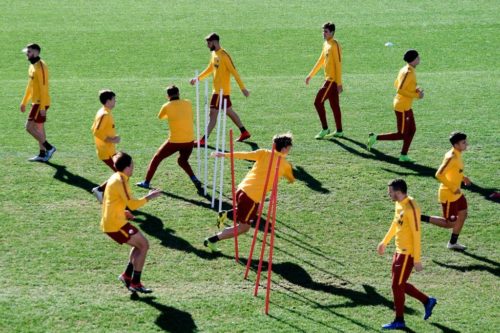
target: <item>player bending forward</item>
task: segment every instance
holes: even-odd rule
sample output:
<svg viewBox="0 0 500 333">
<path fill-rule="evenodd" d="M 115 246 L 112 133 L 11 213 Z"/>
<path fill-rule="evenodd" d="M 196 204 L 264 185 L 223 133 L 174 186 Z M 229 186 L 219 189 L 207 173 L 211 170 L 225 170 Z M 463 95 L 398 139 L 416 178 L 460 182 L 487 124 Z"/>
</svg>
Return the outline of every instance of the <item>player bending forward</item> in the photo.
<svg viewBox="0 0 500 333">
<path fill-rule="evenodd" d="M 234 158 L 238 159 L 255 161 L 254 165 L 239 185 L 236 193 L 237 227 L 238 234 L 248 232 L 251 225 L 251 221 L 255 219 L 264 189 L 265 181 L 272 153 L 271 150 L 263 149 L 250 152 L 234 152 Z M 279 168 L 278 175 L 279 178 L 284 177 L 291 183 L 295 181 L 291 165 L 286 159 L 292 147 L 292 135 L 288 132 L 287 134 L 275 135 L 273 141 L 275 148 L 275 152 L 271 166 L 271 171 L 266 189 L 265 190 L 266 194 L 271 190 L 274 179 L 278 156 L 282 156 Z M 234 227 L 228 227 L 215 235 L 205 239 L 204 244 L 207 247 L 213 252 L 220 252 L 216 244 L 218 241 L 234 237 Z M 220 152 L 211 156 L 224 157 L 228 156 L 231 154 Z"/>
</svg>

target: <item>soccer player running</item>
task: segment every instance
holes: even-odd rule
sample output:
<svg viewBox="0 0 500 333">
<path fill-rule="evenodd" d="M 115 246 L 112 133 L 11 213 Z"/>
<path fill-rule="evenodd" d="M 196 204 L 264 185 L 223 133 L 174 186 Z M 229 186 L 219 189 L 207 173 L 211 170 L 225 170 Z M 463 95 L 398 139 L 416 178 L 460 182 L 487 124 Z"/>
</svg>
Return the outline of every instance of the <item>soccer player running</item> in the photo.
<svg viewBox="0 0 500 333">
<path fill-rule="evenodd" d="M 245 97 L 250 95 L 249 91 L 245 88 L 244 84 L 240 77 L 228 52 L 219 45 L 220 37 L 217 33 L 212 33 L 205 38 L 208 47 L 212 53 L 210 62 L 205 70 L 197 77 L 190 80 L 190 85 L 195 85 L 197 81 L 205 79 L 211 74 L 213 74 L 213 92 L 210 104 L 210 111 L 207 132 L 199 141 L 202 147 L 205 143 L 216 124 L 219 106 L 219 103 L 223 103 L 223 99 L 227 99 L 227 114 L 239 129 L 241 134 L 237 141 L 241 142 L 251 137 L 251 135 L 245 128 L 238 114 L 233 110 L 230 95 L 231 91 L 230 78 L 230 74 L 234 77 Z M 221 88 L 223 92 L 223 96 L 219 96 Z M 193 144 L 197 148 L 197 141 Z"/>
<path fill-rule="evenodd" d="M 193 115 L 191 101 L 184 99 L 180 99 L 179 89 L 174 85 L 167 87 L 166 91 L 168 102 L 163 105 L 158 115 L 159 119 L 168 121 L 170 132 L 169 138 L 165 142 L 156 152 L 149 164 L 145 180 L 136 184 L 137 186 L 145 188 L 150 188 L 150 183 L 160 163 L 166 158 L 177 152 L 181 153 L 180 154 L 177 161 L 179 165 L 188 175 L 198 190 L 202 188 L 201 183 L 194 174 L 188 160 L 192 152 L 194 136 L 193 129 Z"/>
<path fill-rule="evenodd" d="M 339 102 L 339 94 L 343 92 L 342 79 L 341 49 L 338 42 L 333 38 L 335 33 L 335 24 L 328 22 L 323 25 L 323 37 L 325 41 L 323 44 L 323 49 L 319 58 L 311 71 L 308 75 L 305 80 L 307 86 L 310 80 L 319 70 L 322 66 L 324 68 L 325 80 L 324 84 L 318 91 L 314 103 L 316 109 L 323 129 L 315 136 L 315 139 L 329 139 L 335 137 L 344 137 L 342 126 L 341 113 Z M 328 126 L 324 102 L 328 99 L 333 112 L 336 125 L 336 131 L 331 134 Z"/>
<path fill-rule="evenodd" d="M 406 327 L 404 319 L 404 313 L 405 293 L 419 300 L 423 304 L 425 309 L 424 320 L 426 320 L 432 315 L 432 311 L 437 302 L 435 298 L 427 296 L 407 281 L 414 267 L 417 272 L 422 271 L 421 254 L 420 208 L 412 197 L 407 195 L 407 185 L 403 179 L 395 179 L 388 184 L 388 194 L 391 200 L 395 202 L 395 212 L 393 221 L 389 230 L 381 242 L 378 244 L 377 251 L 379 255 L 383 255 L 388 244 L 395 235 L 396 252 L 393 257 L 392 270 L 392 286 L 395 308 L 395 318 L 393 322 L 382 326 L 383 329 L 402 329 Z"/>
<path fill-rule="evenodd" d="M 116 129 L 112 112 L 116 104 L 116 96 L 114 92 L 110 90 L 101 90 L 99 93 L 99 99 L 102 105 L 102 107 L 97 112 L 91 129 L 93 134 L 96 147 L 96 152 L 99 159 L 101 160 L 115 172 L 117 172 L 112 158 L 116 153 L 116 144 L 120 143 L 120 138 L 116 133 Z M 98 186 L 93 188 L 92 192 L 96 197 L 98 201 L 102 203 L 103 199 L 103 194 L 106 187 L 106 182 Z"/>
<path fill-rule="evenodd" d="M 150 293 L 153 291 L 145 287 L 141 282 L 141 274 L 149 247 L 148 241 L 138 229 L 128 222 L 125 211 L 127 206 L 130 210 L 135 210 L 143 206 L 148 201 L 158 197 L 161 193 L 160 189 L 151 191 L 144 197 L 140 199 L 136 199 L 132 197 L 128 182 L 129 178 L 133 174 L 134 166 L 131 156 L 123 152 L 118 152 L 114 158 L 116 171 L 108 180 L 108 184 L 104 193 L 104 199 L 102 209 L 101 230 L 111 238 L 121 245 L 125 243 L 132 247 L 129 257 L 129 262 L 124 272 L 118 277 L 130 291 L 135 292 Z"/>
<path fill-rule="evenodd" d="M 263 149 L 250 152 L 233 152 L 234 158 L 238 159 L 255 161 L 254 165 L 239 185 L 236 193 L 237 229 L 237 234 L 246 233 L 250 229 L 251 221 L 255 219 L 264 189 L 265 181 L 272 153 L 271 150 Z M 270 191 L 274 182 L 275 172 L 278 156 L 282 157 L 280 163 L 278 174 L 278 178 L 285 177 L 291 183 L 295 181 L 291 164 L 285 159 L 290 152 L 293 139 L 291 133 L 276 135 L 272 138 L 275 146 L 275 152 L 271 166 L 271 171 L 266 190 L 266 194 Z M 234 237 L 234 227 L 228 227 L 215 235 L 205 239 L 204 244 L 207 247 L 213 252 L 220 252 L 216 244 L 218 241 Z M 226 157 L 231 154 L 220 152 L 211 156 Z"/>
<path fill-rule="evenodd" d="M 47 65 L 40 57 L 41 48 L 38 44 L 34 43 L 26 46 L 22 51 L 25 53 L 30 64 L 28 72 L 29 78 L 25 93 L 20 106 L 20 111 L 25 113 L 27 104 L 31 99 L 31 107 L 25 127 L 28 133 L 34 137 L 38 141 L 39 147 L 39 154 L 29 159 L 28 161 L 35 162 L 47 162 L 52 156 L 57 149 L 47 141 L 44 125 L 46 121 L 46 114 L 50 105 L 49 86 L 49 73 Z"/>
<path fill-rule="evenodd" d="M 367 145 L 367 149 L 370 151 L 377 141 L 389 140 L 387 141 L 403 140 L 403 144 L 399 161 L 402 162 L 415 162 L 407 155 L 413 138 L 416 131 L 416 127 L 412 107 L 413 99 L 417 98 L 421 100 L 424 96 L 424 91 L 417 86 L 416 75 L 416 67 L 420 62 L 419 53 L 415 50 L 408 50 L 404 55 L 403 59 L 407 64 L 399 72 L 394 84 L 397 92 L 393 102 L 397 123 L 397 132 L 377 135 L 370 132 Z"/>
</svg>

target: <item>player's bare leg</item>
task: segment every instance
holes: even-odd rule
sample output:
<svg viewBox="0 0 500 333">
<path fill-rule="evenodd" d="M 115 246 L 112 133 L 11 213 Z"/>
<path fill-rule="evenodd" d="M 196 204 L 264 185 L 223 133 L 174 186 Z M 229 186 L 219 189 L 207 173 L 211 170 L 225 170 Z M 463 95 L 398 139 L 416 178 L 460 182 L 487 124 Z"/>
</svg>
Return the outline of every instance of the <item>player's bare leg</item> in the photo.
<svg viewBox="0 0 500 333">
<path fill-rule="evenodd" d="M 234 227 L 227 227 L 218 234 L 217 235 L 220 241 L 221 240 L 227 239 L 235 237 L 234 236 Z M 239 223 L 237 227 L 238 229 L 237 228 L 238 235 L 248 232 L 250 228 L 250 224 Z"/>
<path fill-rule="evenodd" d="M 240 118 L 236 112 L 234 111 L 232 107 L 228 107 L 230 108 L 227 108 L 227 114 L 231 119 L 235 125 L 239 128 L 243 127 L 243 125 Z"/>
</svg>

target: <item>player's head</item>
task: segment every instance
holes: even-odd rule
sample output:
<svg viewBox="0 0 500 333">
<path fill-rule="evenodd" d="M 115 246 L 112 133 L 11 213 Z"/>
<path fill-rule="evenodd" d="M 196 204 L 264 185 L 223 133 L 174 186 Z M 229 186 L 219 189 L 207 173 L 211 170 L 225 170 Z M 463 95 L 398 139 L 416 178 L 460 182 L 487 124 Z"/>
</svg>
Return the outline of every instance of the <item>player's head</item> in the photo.
<svg viewBox="0 0 500 333">
<path fill-rule="evenodd" d="M 133 163 L 132 158 L 131 156 L 124 152 L 121 151 L 119 152 L 113 156 L 113 159 L 116 170 L 124 173 L 129 176 L 131 176 L 133 172 L 133 167 L 134 167 Z"/>
<path fill-rule="evenodd" d="M 335 24 L 331 22 L 325 22 L 323 26 L 323 36 L 325 40 L 333 37 L 333 36 L 335 32 Z"/>
<path fill-rule="evenodd" d="M 393 201 L 400 201 L 407 196 L 407 186 L 406 182 L 402 179 L 393 179 L 395 180 L 391 180 L 388 184 L 388 194 Z"/>
<path fill-rule="evenodd" d="M 205 37 L 206 43 L 207 41 L 207 47 L 211 50 L 209 51 L 213 51 L 217 50 L 218 46 L 219 46 L 220 38 L 218 34 L 214 32 Z"/>
<path fill-rule="evenodd" d="M 172 85 L 166 88 L 166 93 L 169 100 L 174 100 L 179 99 L 180 93 L 178 87 L 174 86 L 176 85 Z"/>
<path fill-rule="evenodd" d="M 28 59 L 32 59 L 38 57 L 41 51 L 41 47 L 38 44 L 34 43 L 30 43 L 21 51 L 24 53 L 25 53 Z"/>
<path fill-rule="evenodd" d="M 449 140 L 453 147 L 458 150 L 460 151 L 464 151 L 466 150 L 468 145 L 467 140 L 467 136 L 465 133 L 456 131 L 458 132 L 452 132 L 450 135 Z"/>
<path fill-rule="evenodd" d="M 412 49 L 411 49 L 407 51 L 406 51 L 403 57 L 403 60 L 409 64 L 414 67 L 420 63 L 420 59 L 419 54 L 416 50 Z"/>
<path fill-rule="evenodd" d="M 104 90 L 99 91 L 99 99 L 102 105 L 103 105 L 111 109 L 114 107 L 116 102 L 115 97 L 116 96 L 114 92 L 108 89 L 104 89 Z"/>
<path fill-rule="evenodd" d="M 275 146 L 275 150 L 282 153 L 287 154 L 288 154 L 293 144 L 292 141 L 293 141 L 293 137 L 291 133 L 287 133 L 283 134 L 278 134 L 273 137 L 273 142 Z"/>
</svg>

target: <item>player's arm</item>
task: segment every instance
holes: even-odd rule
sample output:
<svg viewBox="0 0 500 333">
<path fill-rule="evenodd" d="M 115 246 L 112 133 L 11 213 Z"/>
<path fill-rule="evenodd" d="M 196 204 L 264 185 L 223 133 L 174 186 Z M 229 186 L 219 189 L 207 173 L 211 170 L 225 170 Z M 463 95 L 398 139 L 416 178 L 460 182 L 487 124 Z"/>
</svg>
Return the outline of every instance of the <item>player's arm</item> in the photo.
<svg viewBox="0 0 500 333">
<path fill-rule="evenodd" d="M 246 97 L 245 91 L 247 91 L 243 82 L 238 72 L 235 67 L 233 62 L 230 56 L 226 53 L 224 59 L 223 57 L 226 67 L 227 65 L 228 70 L 233 77 L 234 77 L 240 89 L 244 94 Z"/>
<path fill-rule="evenodd" d="M 460 187 L 455 186 L 447 179 L 445 175 L 447 169 L 452 167 L 453 160 L 454 156 L 450 156 L 445 158 L 435 174 L 435 177 L 444 185 L 454 193 L 458 194 L 459 192 L 460 194 Z"/>
<path fill-rule="evenodd" d="M 32 91 L 33 85 L 32 81 L 34 80 L 29 79 L 28 83 L 26 87 L 25 91 L 20 107 L 21 112 L 25 112 L 25 107 L 27 103 L 28 103 L 32 96 Z"/>
<path fill-rule="evenodd" d="M 378 245 L 377 250 L 380 255 L 381 255 L 385 252 L 385 248 L 395 235 L 397 226 L 396 227 L 396 222 L 392 221 L 391 226 L 381 242 Z"/>
<path fill-rule="evenodd" d="M 325 58 L 325 57 L 322 51 L 318 59 L 313 68 L 307 76 L 305 81 L 307 85 L 308 84 L 309 84 L 310 79 L 315 76 L 322 66 L 324 62 Z"/>
<path fill-rule="evenodd" d="M 92 128 L 93 134 L 96 137 L 103 141 L 111 143 L 119 143 L 120 141 L 120 137 L 118 136 L 110 136 L 109 134 L 109 130 L 111 126 L 110 122 L 111 120 L 109 116 L 104 114 L 97 119 Z"/>
<path fill-rule="evenodd" d="M 293 174 L 293 169 L 291 165 L 285 161 L 283 162 L 286 162 L 285 167 L 284 175 L 283 176 L 287 179 L 289 183 L 293 183 L 295 182 L 295 178 Z"/>
<path fill-rule="evenodd" d="M 214 66 L 211 60 L 210 62 L 206 68 L 205 69 L 205 70 L 200 73 L 197 79 L 200 81 L 206 79 L 214 70 Z"/>
<path fill-rule="evenodd" d="M 398 78 L 395 83 L 397 90 L 397 94 L 407 97 L 412 98 L 419 98 L 421 94 L 417 91 L 416 82 L 416 78 L 414 73 L 407 71 L 402 74 Z"/>
<path fill-rule="evenodd" d="M 36 71 L 36 75 L 40 96 L 40 111 L 45 111 L 46 107 L 49 103 L 48 104 L 49 96 L 49 75 L 48 70 L 46 65 L 44 65 L 40 60 L 40 71 Z"/>
<path fill-rule="evenodd" d="M 421 267 L 421 237 L 420 218 L 420 214 L 412 204 L 411 208 L 408 208 L 409 212 L 403 215 L 404 223 L 408 223 L 412 234 L 413 244 L 412 243 L 413 249 L 413 255 L 415 268 L 419 263 Z M 422 270 L 417 268 L 417 271 Z"/>
<path fill-rule="evenodd" d="M 342 90 L 342 74 L 341 53 L 341 48 L 338 42 L 336 42 L 336 47 L 334 50 L 334 57 L 333 57 L 335 73 L 335 81 L 337 84 L 340 93 Z"/>
<path fill-rule="evenodd" d="M 146 197 L 144 197 L 140 199 L 133 198 L 130 191 L 129 187 L 124 178 L 122 177 L 120 181 L 121 184 L 115 188 L 121 200 L 123 200 L 126 204 L 126 208 L 127 206 L 129 210 L 135 210 L 143 206 L 147 201 Z"/>
<path fill-rule="evenodd" d="M 258 159 L 262 152 L 258 150 L 254 151 L 248 152 L 233 152 L 233 156 L 235 159 L 248 160 L 255 161 Z M 218 153 L 213 153 L 212 152 L 211 157 L 230 157 L 230 153 L 216 152 Z"/>
</svg>

